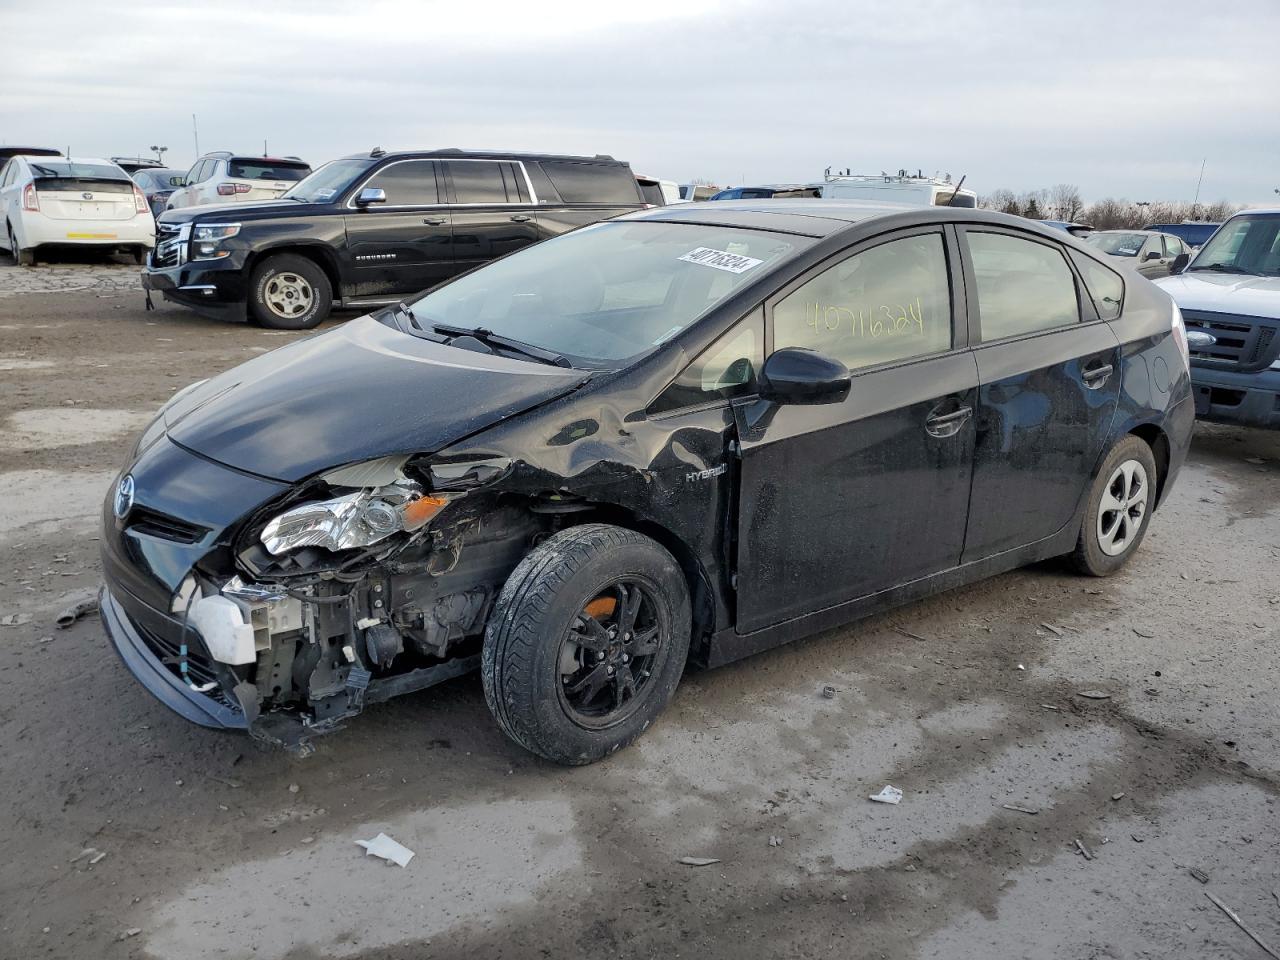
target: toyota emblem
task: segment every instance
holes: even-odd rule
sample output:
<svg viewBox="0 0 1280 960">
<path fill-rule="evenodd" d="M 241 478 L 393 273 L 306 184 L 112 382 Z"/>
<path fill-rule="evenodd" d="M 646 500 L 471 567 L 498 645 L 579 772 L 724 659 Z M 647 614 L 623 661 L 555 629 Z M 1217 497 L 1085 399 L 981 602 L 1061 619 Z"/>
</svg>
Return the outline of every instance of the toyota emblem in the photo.
<svg viewBox="0 0 1280 960">
<path fill-rule="evenodd" d="M 113 511 L 116 518 L 123 519 L 132 507 L 134 503 L 134 490 L 135 486 L 133 477 L 129 474 L 120 479 L 114 498 Z"/>
<path fill-rule="evenodd" d="M 82 193 L 82 197 L 84 200 L 89 201 L 93 199 L 93 195 L 90 191 Z"/>
</svg>

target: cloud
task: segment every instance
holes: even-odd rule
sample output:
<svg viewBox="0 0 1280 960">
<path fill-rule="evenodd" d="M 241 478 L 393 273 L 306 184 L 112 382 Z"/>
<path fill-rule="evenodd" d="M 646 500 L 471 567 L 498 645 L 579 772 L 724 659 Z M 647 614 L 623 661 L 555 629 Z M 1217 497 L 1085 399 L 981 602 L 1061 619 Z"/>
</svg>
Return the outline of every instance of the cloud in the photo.
<svg viewBox="0 0 1280 960">
<path fill-rule="evenodd" d="M 1205 13 L 1202 4 L 1181 0 L 1150 6 L 1081 0 L 1065 6 L 967 0 L 905 4 L 648 0 L 630 5 L 567 0 L 537 4 L 381 1 L 365 4 L 280 0 L 268 6 L 225 0 L 214 7 L 131 4 L 105 8 L 89 0 L 61 0 L 55 22 L 63 57 L 50 57 L 45 45 L 5 42 L 0 134 L 13 141 L 68 145 L 82 154 L 133 153 L 161 141 L 179 166 L 192 160 L 191 113 L 198 114 L 202 149 L 286 152 L 317 162 L 371 147 L 482 146 L 619 155 L 639 170 L 683 180 L 700 175 L 725 183 L 814 180 L 830 165 L 870 172 L 907 166 L 967 175 L 977 191 L 1077 182 L 1087 196 L 1190 199 L 1202 158 L 1208 157 L 1204 196 L 1259 200 L 1271 196 L 1280 152 L 1280 128 L 1270 121 L 1280 68 L 1272 50 L 1280 15 L 1274 0 L 1246 0 Z M 0 36 L 39 37 L 51 28 L 50 12 L 28 0 L 13 0 L 0 13 Z"/>
</svg>

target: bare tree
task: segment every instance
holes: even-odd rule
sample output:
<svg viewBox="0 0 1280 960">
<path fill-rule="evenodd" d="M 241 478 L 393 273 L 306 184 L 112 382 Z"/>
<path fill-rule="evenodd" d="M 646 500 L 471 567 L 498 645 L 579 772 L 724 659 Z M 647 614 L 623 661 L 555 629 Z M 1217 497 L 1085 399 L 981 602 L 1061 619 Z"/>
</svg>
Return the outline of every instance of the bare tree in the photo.
<svg viewBox="0 0 1280 960">
<path fill-rule="evenodd" d="M 1049 194 L 1048 209 L 1054 219 L 1073 223 L 1084 209 L 1084 204 L 1077 186 L 1073 184 L 1060 183 L 1050 189 Z"/>
</svg>

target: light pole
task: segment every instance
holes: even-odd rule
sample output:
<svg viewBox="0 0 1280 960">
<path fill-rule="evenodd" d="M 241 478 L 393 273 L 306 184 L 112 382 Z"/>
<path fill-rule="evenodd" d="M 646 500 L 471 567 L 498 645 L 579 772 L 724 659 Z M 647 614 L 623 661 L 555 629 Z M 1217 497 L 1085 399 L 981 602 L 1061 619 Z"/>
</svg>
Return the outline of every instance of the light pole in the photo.
<svg viewBox="0 0 1280 960">
<path fill-rule="evenodd" d="M 157 161 L 162 163 L 163 161 L 162 154 L 168 150 L 167 146 L 162 146 L 152 145 L 149 149 L 156 154 Z"/>
</svg>

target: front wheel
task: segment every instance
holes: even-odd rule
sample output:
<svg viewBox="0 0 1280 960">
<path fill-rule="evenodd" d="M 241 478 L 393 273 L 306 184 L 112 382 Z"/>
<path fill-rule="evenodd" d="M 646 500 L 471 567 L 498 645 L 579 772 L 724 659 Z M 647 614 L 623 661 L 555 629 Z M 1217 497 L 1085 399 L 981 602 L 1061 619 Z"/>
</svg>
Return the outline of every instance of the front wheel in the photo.
<svg viewBox="0 0 1280 960">
<path fill-rule="evenodd" d="M 494 606 L 484 640 L 481 669 L 486 701 L 503 731 L 527 750 L 558 763 L 577 765 L 597 761 L 636 739 L 667 705 L 682 675 L 690 643 L 690 600 L 683 572 L 667 550 L 648 537 L 628 529 L 602 524 L 588 524 L 564 530 L 530 552 L 512 573 Z"/>
<path fill-rule="evenodd" d="M 320 324 L 329 314 L 332 304 L 332 286 L 319 265 L 304 257 L 288 253 L 269 257 L 254 269 L 250 282 L 249 307 L 252 318 L 265 327 L 286 330 L 310 329 Z"/>
<path fill-rule="evenodd" d="M 1110 575 L 1120 569 L 1138 548 L 1146 533 L 1156 497 L 1157 469 L 1150 447 L 1140 438 L 1129 435 L 1115 446 L 1105 460 L 1092 485 L 1076 548 L 1071 557 L 1073 565 L 1082 573 L 1098 577 Z"/>
</svg>

